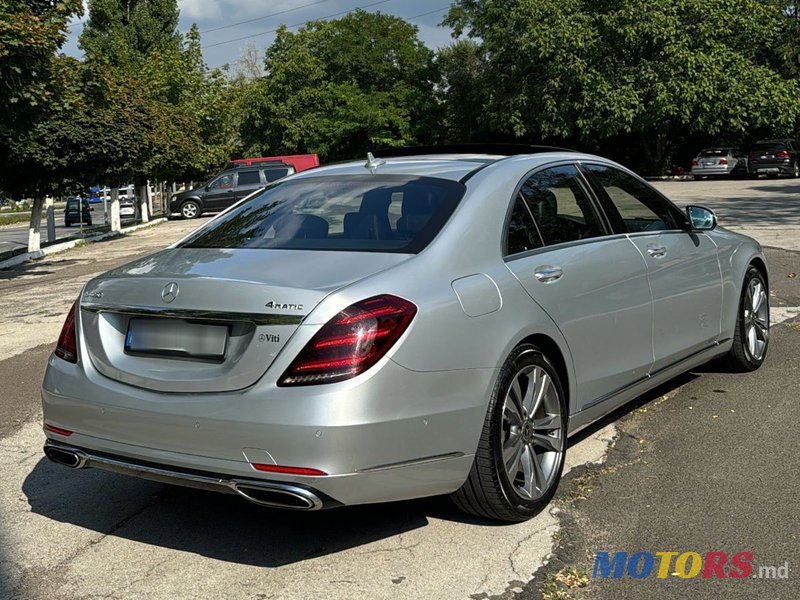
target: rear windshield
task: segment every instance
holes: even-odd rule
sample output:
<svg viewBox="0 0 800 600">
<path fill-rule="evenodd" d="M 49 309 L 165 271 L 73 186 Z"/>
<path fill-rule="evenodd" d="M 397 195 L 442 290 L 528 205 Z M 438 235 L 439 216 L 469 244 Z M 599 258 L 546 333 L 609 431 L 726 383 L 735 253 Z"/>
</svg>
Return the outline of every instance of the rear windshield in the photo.
<svg viewBox="0 0 800 600">
<path fill-rule="evenodd" d="M 447 221 L 463 195 L 465 188 L 461 183 L 444 179 L 393 175 L 352 175 L 311 177 L 278 182 L 200 229 L 182 243 L 181 248 L 254 248 L 418 253 L 433 239 Z"/>
<path fill-rule="evenodd" d="M 776 153 L 781 151 L 786 150 L 786 144 L 778 142 L 761 142 L 754 145 L 751 152 L 772 153 Z"/>
<path fill-rule="evenodd" d="M 730 153 L 730 149 L 724 148 L 717 148 L 713 149 L 707 149 L 703 150 L 700 154 L 701 157 L 719 157 L 726 156 Z"/>
</svg>

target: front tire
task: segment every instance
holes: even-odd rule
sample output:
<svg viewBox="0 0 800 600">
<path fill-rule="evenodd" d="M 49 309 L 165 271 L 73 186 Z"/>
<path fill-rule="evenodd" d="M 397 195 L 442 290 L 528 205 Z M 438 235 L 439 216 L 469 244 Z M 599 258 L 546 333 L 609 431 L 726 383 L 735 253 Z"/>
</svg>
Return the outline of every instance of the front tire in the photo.
<svg viewBox="0 0 800 600">
<path fill-rule="evenodd" d="M 517 347 L 505 363 L 493 391 L 473 464 L 466 482 L 451 497 L 460 509 L 476 516 L 510 522 L 521 522 L 533 517 L 546 507 L 555 493 L 563 470 L 566 449 L 568 416 L 566 398 L 558 373 L 550 361 L 536 346 L 524 344 Z"/>
<path fill-rule="evenodd" d="M 192 200 L 188 200 L 181 205 L 180 210 L 182 217 L 186 219 L 191 219 L 199 217 L 201 213 L 201 207 L 196 201 Z"/>
<path fill-rule="evenodd" d="M 730 370 L 738 372 L 747 372 L 756 370 L 762 365 L 765 359 L 769 342 L 769 292 L 765 278 L 759 270 L 751 265 L 746 274 L 740 298 L 733 338 L 733 345 L 726 359 L 726 365 Z"/>
</svg>

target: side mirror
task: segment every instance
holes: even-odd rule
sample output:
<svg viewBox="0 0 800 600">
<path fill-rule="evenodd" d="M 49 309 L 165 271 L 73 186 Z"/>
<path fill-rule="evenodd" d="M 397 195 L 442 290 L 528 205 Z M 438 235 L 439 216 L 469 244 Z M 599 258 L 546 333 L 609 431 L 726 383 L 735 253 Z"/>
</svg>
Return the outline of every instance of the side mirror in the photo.
<svg viewBox="0 0 800 600">
<path fill-rule="evenodd" d="M 686 213 L 690 224 L 693 230 L 702 231 L 709 231 L 714 229 L 717 225 L 717 220 L 713 211 L 703 206 L 690 205 L 686 207 Z"/>
<path fill-rule="evenodd" d="M 207 192 L 210 190 L 210 186 L 208 185 L 206 185 L 204 189 L 205 189 L 206 193 Z"/>
</svg>

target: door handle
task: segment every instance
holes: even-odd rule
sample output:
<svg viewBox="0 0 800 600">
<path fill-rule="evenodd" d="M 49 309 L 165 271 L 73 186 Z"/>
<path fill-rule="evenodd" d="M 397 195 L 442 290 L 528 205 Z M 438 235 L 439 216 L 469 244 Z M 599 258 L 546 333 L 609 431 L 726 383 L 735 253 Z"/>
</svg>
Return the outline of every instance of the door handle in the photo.
<svg viewBox="0 0 800 600">
<path fill-rule="evenodd" d="M 647 253 L 651 256 L 655 258 L 660 258 L 666 255 L 667 251 L 666 247 L 662 246 L 648 246 Z"/>
<path fill-rule="evenodd" d="M 542 265 L 544 266 L 537 267 L 534 273 L 535 278 L 542 283 L 550 283 L 556 281 L 562 277 L 563 273 L 562 269 L 556 266 Z"/>
</svg>

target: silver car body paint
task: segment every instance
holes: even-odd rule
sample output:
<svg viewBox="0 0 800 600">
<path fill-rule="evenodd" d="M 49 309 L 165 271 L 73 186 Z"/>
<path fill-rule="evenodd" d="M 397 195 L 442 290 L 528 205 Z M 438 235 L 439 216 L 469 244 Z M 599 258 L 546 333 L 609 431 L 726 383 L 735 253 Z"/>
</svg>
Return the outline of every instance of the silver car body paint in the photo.
<svg viewBox="0 0 800 600">
<path fill-rule="evenodd" d="M 525 156 L 466 155 L 389 159 L 377 171 L 464 180 L 467 192 L 442 230 L 420 254 L 328 251 L 193 249 L 174 246 L 91 280 L 82 291 L 76 316 L 79 361 L 76 365 L 51 356 L 42 387 L 45 422 L 75 432 L 67 438 L 46 430 L 50 441 L 132 461 L 235 478 L 304 485 L 342 504 L 380 502 L 453 492 L 465 481 L 474 457 L 490 396 L 502 364 L 516 345 L 531 339 L 547 343 L 563 357 L 572 433 L 647 390 L 730 349 L 744 272 L 753 259 L 765 260 L 757 241 L 719 228 L 709 232 L 663 231 L 610 235 L 504 257 L 502 244 L 510 203 L 525 175 L 551 165 L 586 161 L 623 168 L 602 158 L 574 153 L 552 152 Z M 277 379 L 321 326 L 350 304 L 386 292 L 412 301 L 419 310 L 403 336 L 377 364 L 357 377 L 339 383 L 278 388 Z M 123 352 L 127 320 L 155 307 L 177 315 L 216 311 L 236 322 L 227 351 L 237 359 L 200 364 L 167 357 L 133 356 Z M 284 181 L 315 178 L 323 186 L 327 176 L 366 173 L 362 161 L 300 172 Z M 264 463 L 317 468 L 328 476 L 304 476 L 257 472 L 252 457 L 264 457 Z M 564 275 L 551 283 L 536 281 L 536 271 L 557 266 Z M 161 300 L 162 289 L 173 281 L 181 291 L 169 305 Z M 664 256 L 650 256 L 654 247 L 667 249 Z"/>
</svg>

